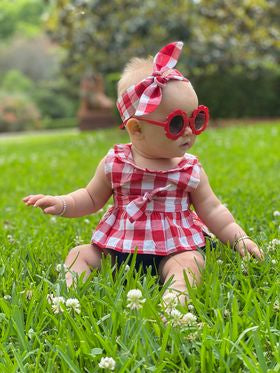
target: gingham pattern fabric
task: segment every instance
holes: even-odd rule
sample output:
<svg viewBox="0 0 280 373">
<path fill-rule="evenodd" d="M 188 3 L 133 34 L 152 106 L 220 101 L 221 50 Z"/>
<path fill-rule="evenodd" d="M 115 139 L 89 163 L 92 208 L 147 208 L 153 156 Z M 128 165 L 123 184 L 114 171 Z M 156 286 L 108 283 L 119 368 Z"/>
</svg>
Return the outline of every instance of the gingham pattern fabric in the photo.
<svg viewBox="0 0 280 373">
<path fill-rule="evenodd" d="M 133 253 L 137 247 L 138 254 L 146 254 L 167 255 L 174 252 L 189 250 L 195 250 L 199 247 L 206 246 L 203 231 L 205 227 L 194 212 L 190 210 L 189 192 L 195 189 L 200 181 L 200 166 L 196 157 L 186 153 L 177 167 L 167 171 L 155 171 L 139 167 L 134 164 L 131 149 L 131 144 L 116 145 L 108 153 L 105 160 L 105 172 L 112 185 L 113 190 L 114 204 L 104 215 L 93 233 L 92 242 L 101 248 L 107 248 L 127 253 Z"/>
<path fill-rule="evenodd" d="M 176 65 L 183 46 L 183 42 L 173 42 L 162 48 L 156 55 L 153 62 L 153 73 L 138 84 L 130 86 L 117 100 L 117 107 L 124 124 L 132 115 L 141 116 L 153 112 L 160 104 L 162 97 L 162 87 L 170 80 L 188 81 L 179 71 L 172 68 Z"/>
</svg>

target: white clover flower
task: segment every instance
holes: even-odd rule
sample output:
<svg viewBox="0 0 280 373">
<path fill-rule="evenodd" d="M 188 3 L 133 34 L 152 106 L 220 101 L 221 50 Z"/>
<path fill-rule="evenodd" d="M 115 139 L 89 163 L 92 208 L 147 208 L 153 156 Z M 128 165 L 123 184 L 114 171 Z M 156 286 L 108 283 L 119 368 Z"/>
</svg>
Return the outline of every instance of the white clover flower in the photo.
<svg viewBox="0 0 280 373">
<path fill-rule="evenodd" d="M 280 304 L 278 300 L 276 300 L 273 305 L 273 307 L 274 311 L 279 312 L 280 310 Z"/>
<path fill-rule="evenodd" d="M 223 313 L 224 317 L 227 318 L 230 316 L 230 311 L 227 309 L 225 309 Z"/>
<path fill-rule="evenodd" d="M 11 295 L 4 295 L 4 299 L 8 301 L 10 301 L 12 299 Z"/>
<path fill-rule="evenodd" d="M 25 295 L 27 300 L 31 300 L 31 299 L 33 295 L 33 291 L 31 290 L 26 290 Z"/>
<path fill-rule="evenodd" d="M 62 272 L 64 271 L 65 273 L 68 269 L 68 268 L 65 264 L 57 264 L 56 269 L 57 272 Z"/>
<path fill-rule="evenodd" d="M 189 312 L 185 314 L 184 314 L 182 318 L 182 324 L 189 325 L 193 325 L 197 322 L 197 318 L 193 313 Z"/>
<path fill-rule="evenodd" d="M 33 329 L 31 328 L 30 328 L 27 334 L 28 338 L 31 339 L 32 339 L 35 333 Z"/>
<path fill-rule="evenodd" d="M 272 240 L 268 243 L 267 249 L 270 251 L 275 251 L 278 245 L 279 247 L 280 245 L 280 239 L 276 239 L 276 238 Z"/>
<path fill-rule="evenodd" d="M 85 220 L 84 218 L 84 222 L 87 224 L 91 223 L 90 222 L 90 220 L 86 218 Z"/>
<path fill-rule="evenodd" d="M 81 244 L 85 241 L 78 235 L 77 234 L 74 241 L 76 245 L 77 245 Z"/>
<path fill-rule="evenodd" d="M 280 217 L 280 211 L 277 211 L 277 210 L 273 212 L 273 216 L 276 217 Z"/>
<path fill-rule="evenodd" d="M 127 300 L 128 302 L 127 307 L 131 309 L 132 310 L 137 309 L 137 310 L 142 308 L 142 304 L 144 303 L 146 299 L 143 299 L 141 290 L 137 289 L 131 289 L 127 294 Z"/>
<path fill-rule="evenodd" d="M 275 265 L 276 263 L 277 265 L 277 260 L 273 259 L 271 260 L 271 264 Z"/>
<path fill-rule="evenodd" d="M 194 306 L 192 304 L 188 304 L 188 310 L 190 311 L 194 311 Z"/>
<path fill-rule="evenodd" d="M 219 259 L 217 260 L 217 264 L 221 265 L 222 263 L 223 265 L 223 260 Z"/>
<path fill-rule="evenodd" d="M 163 304 L 165 311 L 169 313 L 174 309 L 175 309 L 178 304 L 178 298 L 177 294 L 171 291 L 167 291 L 163 296 Z"/>
<path fill-rule="evenodd" d="M 63 304 L 65 304 L 65 300 L 64 297 L 58 296 L 60 297 L 53 297 L 52 302 L 52 309 L 55 314 L 61 313 L 64 312 L 63 308 L 60 306 Z"/>
<path fill-rule="evenodd" d="M 248 269 L 246 263 L 242 262 L 241 265 L 241 270 L 244 275 L 247 275 L 248 273 Z"/>
<path fill-rule="evenodd" d="M 79 314 L 80 314 L 81 310 L 80 309 L 80 304 L 78 299 L 74 298 L 70 298 L 66 300 L 66 306 L 68 310 L 69 311 L 73 310 L 75 312 Z"/>
<path fill-rule="evenodd" d="M 115 370 L 116 363 L 114 359 L 110 357 L 102 357 L 100 363 L 99 362 L 98 366 L 103 369 L 108 369 L 112 371 Z"/>
<path fill-rule="evenodd" d="M 191 342 L 195 341 L 197 339 L 198 335 L 198 333 L 190 333 L 187 337 L 187 339 Z"/>
<path fill-rule="evenodd" d="M 180 311 L 176 309 L 172 309 L 169 314 L 171 318 L 171 322 L 173 326 L 180 326 L 182 323 L 182 316 L 183 316 L 181 312 Z"/>
<path fill-rule="evenodd" d="M 7 238 L 10 243 L 15 243 L 16 241 L 14 237 L 10 234 L 9 235 L 8 233 Z"/>
</svg>

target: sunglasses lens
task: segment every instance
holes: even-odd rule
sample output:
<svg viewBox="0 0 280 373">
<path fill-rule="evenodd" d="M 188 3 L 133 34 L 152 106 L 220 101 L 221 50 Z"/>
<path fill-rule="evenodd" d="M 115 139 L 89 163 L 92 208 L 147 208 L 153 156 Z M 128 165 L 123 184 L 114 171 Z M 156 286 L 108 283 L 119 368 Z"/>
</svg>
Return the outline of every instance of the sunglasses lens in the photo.
<svg viewBox="0 0 280 373">
<path fill-rule="evenodd" d="M 171 134 L 175 135 L 179 134 L 182 130 L 184 126 L 184 120 L 182 116 L 181 115 L 177 115 L 172 118 L 169 124 L 169 130 Z"/>
<path fill-rule="evenodd" d="M 195 118 L 194 125 L 195 123 L 195 128 L 196 130 L 200 130 L 205 124 L 206 120 L 206 113 L 203 111 L 199 111 Z"/>
</svg>

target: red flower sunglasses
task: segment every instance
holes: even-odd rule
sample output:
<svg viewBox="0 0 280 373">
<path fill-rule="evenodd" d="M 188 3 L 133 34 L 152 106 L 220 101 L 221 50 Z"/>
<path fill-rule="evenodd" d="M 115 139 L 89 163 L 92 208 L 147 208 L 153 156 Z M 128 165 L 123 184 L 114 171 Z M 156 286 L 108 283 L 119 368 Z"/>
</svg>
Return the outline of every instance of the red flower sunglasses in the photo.
<svg viewBox="0 0 280 373">
<path fill-rule="evenodd" d="M 187 113 L 179 109 L 176 110 L 170 113 L 164 122 L 157 121 L 144 118 L 134 117 L 139 120 L 144 121 L 163 127 L 168 138 L 175 140 L 182 136 L 185 130 L 187 125 L 189 125 L 191 129 L 193 134 L 198 135 L 205 130 L 208 124 L 209 120 L 209 111 L 207 107 L 203 105 L 199 105 L 192 113 L 190 117 L 187 116 Z"/>
</svg>

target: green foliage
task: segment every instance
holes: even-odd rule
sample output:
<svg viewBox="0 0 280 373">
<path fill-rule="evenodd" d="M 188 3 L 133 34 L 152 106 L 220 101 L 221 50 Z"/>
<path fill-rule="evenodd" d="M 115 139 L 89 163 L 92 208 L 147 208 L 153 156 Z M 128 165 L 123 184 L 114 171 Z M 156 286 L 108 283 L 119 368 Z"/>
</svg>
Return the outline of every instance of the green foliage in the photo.
<svg viewBox="0 0 280 373">
<path fill-rule="evenodd" d="M 269 1 L 261 0 L 257 2 L 236 0 L 229 2 L 225 0 L 202 1 L 184 0 L 158 2 L 154 0 L 148 1 L 134 0 L 136 1 L 120 0 L 112 2 L 91 0 L 87 1 L 73 0 L 55 0 L 49 20 L 49 28 L 56 40 L 67 48 L 68 54 L 66 65 L 71 71 L 82 72 L 91 67 L 99 72 L 107 73 L 117 71 L 123 68 L 128 59 L 136 55 L 154 54 L 160 46 L 169 41 L 180 40 L 185 42 L 182 60 L 187 61 L 188 70 L 200 67 L 216 66 L 217 69 L 233 67 L 237 65 L 246 66 L 264 66 L 268 64 L 277 64 L 277 56 L 279 52 L 279 9 L 275 0 Z"/>
<path fill-rule="evenodd" d="M 77 288 L 67 291 L 63 274 L 56 271 L 56 263 L 62 263 L 70 248 L 76 245 L 89 242 L 92 230 L 101 218 L 102 211 L 87 218 L 67 219 L 50 217 L 33 208 L 26 208 L 20 199 L 30 193 L 64 194 L 87 184 L 100 160 L 114 143 L 128 141 L 126 133 L 117 129 L 89 133 L 65 132 L 46 135 L 22 136 L 0 139 L 1 190 L 0 211 L 0 274 L 1 278 L 0 303 L 0 370 L 4 372 L 101 372 L 98 364 L 103 356 L 112 356 L 116 361 L 116 372 L 269 372 L 277 372 L 280 366 L 279 345 L 279 250 L 271 251 L 268 244 L 274 238 L 279 238 L 279 218 L 272 213 L 280 210 L 279 191 L 279 157 L 280 125 L 265 123 L 261 126 L 239 127 L 207 131 L 199 137 L 192 151 L 197 154 L 206 171 L 215 192 L 233 213 L 236 219 L 264 250 L 266 257 L 262 264 L 254 260 L 243 261 L 227 247 L 219 244 L 215 251 L 206 250 L 206 267 L 199 286 L 190 290 L 190 299 L 200 325 L 186 327 L 172 326 L 163 322 L 160 307 L 163 291 L 156 278 L 133 271 L 133 265 L 127 273 L 124 265 L 119 271 L 112 271 L 109 260 L 104 260 L 100 272 L 93 271 L 87 283 L 79 282 Z M 65 309 L 63 313 L 54 314 L 46 296 L 51 293 L 67 298 L 77 298 L 81 306 L 81 314 Z M 127 308 L 127 292 L 134 288 L 140 289 L 147 300 L 142 310 L 133 312 Z M 183 313 L 188 312 L 187 305 L 180 308 Z"/>
<path fill-rule="evenodd" d="M 40 127 L 40 114 L 36 106 L 27 95 L 17 93 L 10 95 L 4 92 L 0 92 L 0 132 L 13 131 L 19 131 L 36 129 Z"/>
<path fill-rule="evenodd" d="M 2 76 L 10 70 L 18 70 L 35 82 L 42 80 L 56 79 L 57 75 L 59 72 L 59 65 L 62 53 L 61 48 L 53 45 L 46 35 L 42 34 L 32 38 L 26 38 L 21 36 L 17 36 L 11 39 L 8 44 L 4 44 L 0 45 L 0 71 Z"/>
<path fill-rule="evenodd" d="M 193 83 L 200 95 L 200 101 L 209 104 L 213 117 L 279 116 L 279 109 L 274 107 L 278 97 L 279 70 L 277 66 L 279 53 L 279 8 L 276 1 L 245 1 L 235 0 L 230 2 L 223 0 L 201 1 L 185 0 L 159 2 L 155 0 L 147 1 L 134 1 L 120 0 L 112 2 L 91 0 L 87 1 L 73 0 L 54 0 L 52 4 L 48 25 L 52 37 L 66 49 L 67 53 L 64 63 L 65 73 L 70 79 L 73 75 L 80 78 L 86 71 L 97 71 L 109 76 L 107 80 L 107 92 L 114 98 L 116 94 L 115 78 L 131 57 L 152 55 L 167 42 L 181 39 L 185 43 L 178 67 Z"/>
<path fill-rule="evenodd" d="M 14 131 L 41 128 L 73 127 L 77 120 L 65 118 L 74 118 L 76 114 L 78 99 L 77 94 L 69 94 L 71 88 L 67 82 L 63 79 L 58 79 L 55 81 L 46 81 L 34 82 L 18 70 L 9 70 L 4 76 L 1 85 L 1 108 L 0 131 Z M 39 117 L 44 118 L 44 121 L 39 123 Z M 64 120 L 57 121 L 58 118 L 64 118 Z"/>
<path fill-rule="evenodd" d="M 70 84 L 63 78 L 59 78 L 56 80 L 46 81 L 42 81 L 37 84 L 36 90 L 34 90 L 32 95 L 33 99 L 36 103 L 40 109 L 41 113 L 44 118 L 51 118 L 53 119 L 75 117 L 77 110 L 77 106 L 79 103 L 79 87 L 74 87 Z"/>
<path fill-rule="evenodd" d="M 28 77 L 23 74 L 18 70 L 9 70 L 4 76 L 1 85 L 1 89 L 8 92 L 21 92 L 25 93 L 30 94 L 34 87 L 33 83 Z"/>
<path fill-rule="evenodd" d="M 34 0 L 18 0 L 14 1 L 8 0 L 1 0 L 0 23 L 0 40 L 11 38 L 17 32 L 21 34 L 21 35 L 32 36 L 36 35 L 39 31 L 42 22 L 40 18 L 43 12 L 46 7 L 42 1 Z"/>
<path fill-rule="evenodd" d="M 42 119 L 40 128 L 43 129 L 56 129 L 73 128 L 77 128 L 78 126 L 78 121 L 76 117 L 64 117 L 57 119 L 50 118 L 48 117 L 44 117 L 46 118 Z"/>
<path fill-rule="evenodd" d="M 280 70 L 277 71 L 269 69 L 254 69 L 256 70 L 242 71 L 227 70 L 211 72 L 196 76 L 192 79 L 192 83 L 198 95 L 200 102 L 210 107 L 210 113 L 212 118 L 230 118 L 249 117 L 253 118 L 264 117 L 280 117 L 280 107 L 278 103 L 279 99 Z"/>
<path fill-rule="evenodd" d="M 230 1 L 224 0 L 200 0 L 198 3 L 198 10 L 199 14 L 196 25 L 193 29 L 193 41 L 196 45 L 195 50 L 197 60 L 196 67 L 202 66 L 205 67 L 213 66 L 218 70 L 226 70 L 240 66 L 244 68 L 267 67 L 272 65 L 276 66 L 278 62 L 279 50 L 280 45 L 279 40 L 279 9 L 277 0 L 245 0 L 247 1 L 235 0 Z"/>
<path fill-rule="evenodd" d="M 115 2 L 97 1 L 80 2 L 67 0 L 63 2 L 55 1 L 48 24 L 51 33 L 56 41 L 67 48 L 68 54 L 65 64 L 69 75 L 74 74 L 82 74 L 89 69 L 103 73 L 115 72 L 123 68 L 128 59 L 133 56 L 150 54 L 155 52 L 155 45 L 160 45 L 172 39 L 175 34 L 181 40 L 189 41 L 192 8 L 192 4 L 183 0 L 176 1 L 176 7 L 173 0 L 164 1 L 160 4 L 156 1 L 143 2 L 139 0 L 135 1 L 120 0 Z"/>
<path fill-rule="evenodd" d="M 1 1 L 0 22 L 0 37 L 1 41 L 0 48 L 0 87 L 2 101 L 6 93 L 5 101 L 14 102 L 13 107 L 22 105 L 28 101 L 28 106 L 25 112 L 39 112 L 44 119 L 44 125 L 56 123 L 46 120 L 49 118 L 67 118 L 75 116 L 77 108 L 79 88 L 79 83 L 77 83 L 76 90 L 68 82 L 58 77 L 61 76 L 60 67 L 60 60 L 63 53 L 62 49 L 51 42 L 47 36 L 42 33 L 42 29 L 43 25 L 42 21 L 43 13 L 47 11 L 48 7 L 46 2 L 38 0 L 18 0 L 14 1 L 6 0 Z M 9 125 L 1 116 L 1 131 L 6 130 L 16 130 L 36 127 L 33 116 L 30 117 L 31 122 L 28 126 L 25 122 L 25 119 L 20 123 L 14 119 Z M 10 97 L 12 93 L 23 93 L 20 98 Z M 11 113 L 8 119 L 6 114 L 5 114 L 6 119 L 11 120 Z"/>
</svg>

